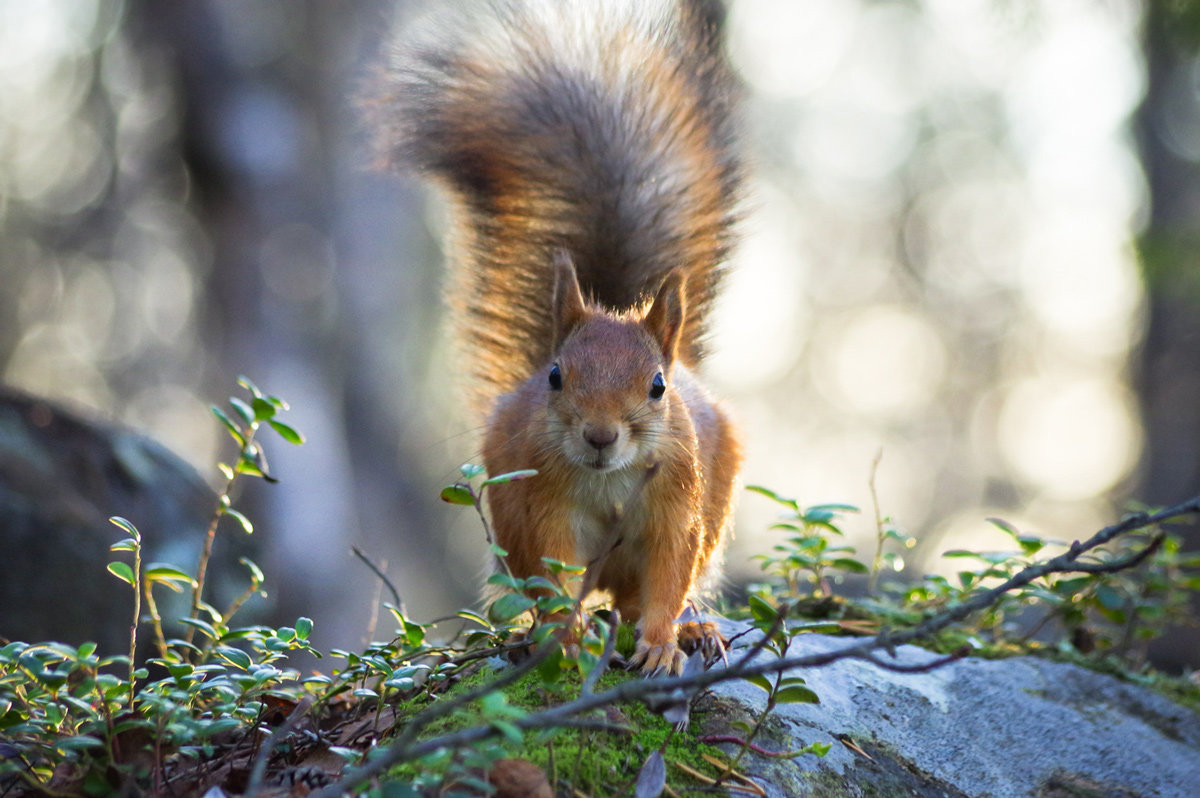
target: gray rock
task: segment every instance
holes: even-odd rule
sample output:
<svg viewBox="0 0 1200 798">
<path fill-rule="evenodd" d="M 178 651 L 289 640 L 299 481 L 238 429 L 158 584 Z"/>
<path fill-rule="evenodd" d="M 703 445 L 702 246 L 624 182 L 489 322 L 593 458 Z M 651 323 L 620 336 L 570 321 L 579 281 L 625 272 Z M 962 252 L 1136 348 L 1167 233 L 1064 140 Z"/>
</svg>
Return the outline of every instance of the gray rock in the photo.
<svg viewBox="0 0 1200 798">
<path fill-rule="evenodd" d="M 973 798 L 1143 796 L 1186 798 L 1200 795 L 1200 716 L 1145 688 L 1076 666 L 1030 657 L 999 660 L 963 659 L 925 673 L 894 673 L 862 660 L 850 659 L 799 673 L 820 698 L 820 704 L 780 704 L 757 741 L 766 749 L 793 750 L 814 742 L 833 743 L 823 759 L 808 754 L 789 760 L 750 755 L 743 760 L 742 772 L 756 777 L 772 796 L 969 796 Z M 766 693 L 748 682 L 738 680 L 718 685 L 713 691 L 720 710 L 706 713 L 704 734 L 740 733 L 721 726 L 737 716 L 752 718 L 765 707 Z M 788 656 L 815 654 L 854 644 L 860 640 L 805 633 L 794 639 Z M 938 658 L 914 645 L 897 647 L 894 664 L 912 667 Z"/>
</svg>

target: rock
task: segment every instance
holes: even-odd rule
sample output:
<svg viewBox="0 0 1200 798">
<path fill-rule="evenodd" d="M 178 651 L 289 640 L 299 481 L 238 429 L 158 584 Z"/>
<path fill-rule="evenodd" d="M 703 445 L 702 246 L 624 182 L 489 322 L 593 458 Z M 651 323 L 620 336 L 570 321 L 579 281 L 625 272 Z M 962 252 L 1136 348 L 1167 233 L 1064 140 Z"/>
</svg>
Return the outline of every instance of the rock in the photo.
<svg viewBox="0 0 1200 798">
<path fill-rule="evenodd" d="M 0 637 L 29 642 L 52 639 L 76 645 L 88 640 L 98 642 L 106 655 L 127 649 L 132 597 L 129 589 L 105 571 L 108 560 L 127 559 L 108 550 L 124 533 L 106 520 L 116 514 L 131 520 L 143 534 L 146 561 L 165 558 L 191 571 L 217 498 L 195 471 L 150 438 L 114 424 L 89 419 L 42 399 L 0 386 Z"/>
<path fill-rule="evenodd" d="M 817 741 L 833 744 L 824 758 L 808 754 L 789 760 L 748 754 L 741 767 L 773 796 L 969 796 L 973 798 L 1142 796 L 1179 797 L 1200 795 L 1200 715 L 1148 689 L 1077 666 L 1031 657 L 996 660 L 966 658 L 925 673 L 895 673 L 862 660 L 849 659 L 797 673 L 820 698 L 820 704 L 780 704 L 756 742 L 769 750 L 793 750 Z M 705 713 L 703 734 L 742 734 L 727 725 L 739 715 L 753 718 L 765 705 L 766 692 L 741 679 L 717 685 L 714 691 L 719 710 Z M 860 640 L 805 633 L 793 639 L 789 657 L 826 652 Z M 894 664 L 914 666 L 938 657 L 913 645 L 898 646 Z"/>
</svg>

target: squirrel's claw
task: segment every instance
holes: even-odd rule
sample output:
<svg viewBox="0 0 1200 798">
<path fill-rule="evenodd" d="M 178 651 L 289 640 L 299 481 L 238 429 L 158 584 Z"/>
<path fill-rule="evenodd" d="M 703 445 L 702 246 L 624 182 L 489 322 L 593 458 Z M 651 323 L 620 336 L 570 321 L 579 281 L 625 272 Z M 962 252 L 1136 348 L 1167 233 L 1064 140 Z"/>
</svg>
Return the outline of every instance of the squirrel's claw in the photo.
<svg viewBox="0 0 1200 798">
<path fill-rule="evenodd" d="M 643 639 L 638 642 L 635 652 L 630 661 L 631 666 L 638 667 L 645 676 L 652 677 L 662 674 L 670 676 L 681 675 L 686 661 L 686 656 L 673 640 L 657 645 L 652 645 Z"/>
<path fill-rule="evenodd" d="M 726 652 L 728 642 L 721 634 L 715 623 L 690 621 L 680 624 L 678 632 L 678 644 L 683 651 L 690 654 L 700 650 L 706 664 L 710 665 L 718 659 L 728 662 Z"/>
</svg>

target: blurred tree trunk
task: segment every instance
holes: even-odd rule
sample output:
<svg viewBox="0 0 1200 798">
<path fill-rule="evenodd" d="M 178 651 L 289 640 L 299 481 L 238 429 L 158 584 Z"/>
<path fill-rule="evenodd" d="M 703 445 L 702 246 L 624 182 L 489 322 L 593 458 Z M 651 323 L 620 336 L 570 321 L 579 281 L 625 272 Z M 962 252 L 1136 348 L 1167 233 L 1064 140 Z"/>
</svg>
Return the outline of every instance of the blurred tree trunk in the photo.
<svg viewBox="0 0 1200 798">
<path fill-rule="evenodd" d="M 1140 247 L 1148 296 L 1147 323 L 1137 378 L 1142 404 L 1146 452 L 1140 482 L 1133 494 L 1141 501 L 1161 505 L 1176 503 L 1200 492 L 1200 162 L 1200 90 L 1197 56 L 1200 15 L 1194 4 L 1145 3 L 1143 46 L 1147 70 L 1147 92 L 1136 123 L 1150 198 L 1150 211 Z M 1163 666 L 1174 667 L 1200 659 L 1200 638 L 1194 631 L 1170 637 L 1156 644 L 1153 655 Z M 1200 548 L 1200 533 L 1194 523 L 1186 533 L 1186 549 Z"/>
<path fill-rule="evenodd" d="M 436 281 L 410 264 L 430 263 L 428 239 L 416 199 L 393 176 L 372 174 L 369 134 L 364 131 L 358 101 L 378 56 L 393 4 L 376 2 L 307 2 L 234 6 L 207 2 L 163 3 L 141 0 L 130 10 L 174 55 L 182 100 L 184 157 L 194 186 L 195 210 L 212 239 L 211 270 L 205 278 L 207 335 L 219 373 L 229 379 L 244 371 L 264 388 L 293 402 L 295 423 L 310 439 L 303 450 L 282 452 L 281 485 L 254 488 L 244 501 L 267 535 L 267 570 L 275 620 L 314 614 L 320 628 L 337 630 L 322 642 L 346 648 L 362 643 L 377 581 L 349 553 L 356 544 L 378 561 L 388 561 L 399 588 L 420 615 L 441 614 L 469 599 L 446 574 L 441 536 L 429 534 L 437 492 L 428 487 L 423 378 L 432 358 L 429 337 L 414 331 L 437 329 Z M 399 349 L 399 341 L 415 342 L 414 352 Z"/>
</svg>

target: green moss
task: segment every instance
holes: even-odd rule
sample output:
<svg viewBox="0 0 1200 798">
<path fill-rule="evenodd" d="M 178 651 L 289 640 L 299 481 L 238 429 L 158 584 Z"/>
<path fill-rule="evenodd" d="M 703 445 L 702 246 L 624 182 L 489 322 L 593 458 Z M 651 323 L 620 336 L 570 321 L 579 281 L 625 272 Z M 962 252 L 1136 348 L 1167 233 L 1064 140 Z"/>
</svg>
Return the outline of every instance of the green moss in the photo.
<svg viewBox="0 0 1200 798">
<path fill-rule="evenodd" d="M 494 755 L 525 758 L 544 770 L 559 794 L 569 787 L 594 795 L 614 794 L 632 785 L 642 764 L 651 753 L 665 744 L 668 785 L 684 796 L 702 784 L 673 763 L 681 763 L 712 778 L 719 774 L 716 767 L 703 758 L 704 753 L 725 761 L 720 749 L 698 742 L 692 732 L 673 733 L 668 722 L 639 703 L 627 703 L 598 711 L 591 717 L 630 731 L 615 731 L 570 728 L 526 733 L 521 746 L 505 739 L 498 743 Z M 566 673 L 556 682 L 548 686 L 536 672 L 530 674 L 501 691 L 510 706 L 530 712 L 572 700 L 579 696 L 580 680 L 577 673 Z M 428 739 L 485 724 L 478 701 L 431 722 L 420 738 Z M 458 682 L 445 696 L 479 688 L 497 677 L 494 671 L 482 669 Z M 622 671 L 610 671 L 601 677 L 596 688 L 597 693 L 639 676 Z M 410 764 L 392 770 L 391 777 L 408 782 L 417 776 L 421 768 Z M 407 707 L 396 727 L 402 730 L 405 716 L 417 713 L 430 703 L 428 698 Z M 693 718 L 692 728 L 701 728 L 700 718 Z M 451 762 L 443 761 L 435 764 L 435 769 L 443 768 Z"/>
</svg>

